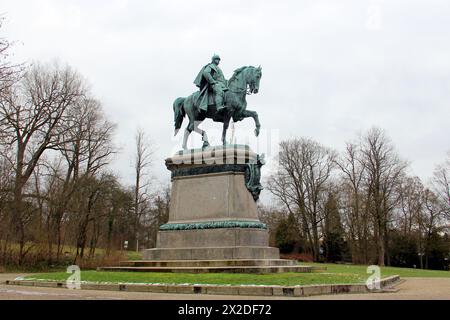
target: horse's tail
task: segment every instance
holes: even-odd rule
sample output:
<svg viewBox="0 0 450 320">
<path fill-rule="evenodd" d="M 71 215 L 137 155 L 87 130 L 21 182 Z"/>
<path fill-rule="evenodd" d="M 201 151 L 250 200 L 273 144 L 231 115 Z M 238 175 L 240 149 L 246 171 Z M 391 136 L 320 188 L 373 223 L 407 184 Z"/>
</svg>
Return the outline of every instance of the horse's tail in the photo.
<svg viewBox="0 0 450 320">
<path fill-rule="evenodd" d="M 173 104 L 174 116 L 174 120 L 175 130 L 174 135 L 177 135 L 178 132 L 181 127 L 185 113 L 184 107 L 183 107 L 185 99 L 186 98 L 180 97 L 175 100 Z"/>
</svg>

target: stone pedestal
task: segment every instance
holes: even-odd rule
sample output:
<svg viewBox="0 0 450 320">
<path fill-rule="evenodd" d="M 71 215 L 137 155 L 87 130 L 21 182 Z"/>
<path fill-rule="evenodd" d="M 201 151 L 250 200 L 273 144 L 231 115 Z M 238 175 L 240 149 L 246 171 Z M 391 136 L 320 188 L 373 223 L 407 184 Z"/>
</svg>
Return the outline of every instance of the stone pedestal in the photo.
<svg viewBox="0 0 450 320">
<path fill-rule="evenodd" d="M 101 269 L 116 271 L 175 272 L 190 272 L 194 273 L 213 272 L 263 273 L 276 272 L 311 272 L 312 268 L 298 265 L 295 260 L 283 260 L 279 258 L 279 249 L 268 246 L 268 231 L 266 225 L 259 221 L 257 213 L 256 202 L 262 187 L 259 182 L 260 178 L 260 169 L 265 161 L 245 145 L 231 145 L 224 147 L 212 147 L 205 150 L 199 149 L 180 152 L 165 161 L 172 175 L 172 189 L 168 224 L 161 225 L 157 238 L 156 248 L 143 250 L 144 261 L 125 261 L 118 267 L 105 267 Z"/>
<path fill-rule="evenodd" d="M 156 248 L 145 250 L 144 255 L 145 259 L 174 259 L 178 260 L 189 259 L 275 259 L 279 258 L 278 249 L 268 247 L 268 233 L 267 228 L 258 218 L 255 199 L 257 199 L 262 188 L 259 183 L 259 169 L 263 163 L 261 158 L 246 146 L 242 145 L 232 145 L 224 147 L 212 147 L 204 150 L 198 149 L 181 152 L 166 160 L 166 165 L 172 174 L 172 190 L 169 217 L 168 223 L 161 226 L 158 235 Z"/>
</svg>

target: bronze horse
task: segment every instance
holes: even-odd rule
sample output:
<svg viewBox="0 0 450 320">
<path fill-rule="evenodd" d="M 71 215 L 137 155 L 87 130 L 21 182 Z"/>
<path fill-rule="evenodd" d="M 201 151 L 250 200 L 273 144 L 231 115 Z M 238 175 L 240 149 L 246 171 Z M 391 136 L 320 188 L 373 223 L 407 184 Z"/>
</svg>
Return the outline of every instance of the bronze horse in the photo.
<svg viewBox="0 0 450 320">
<path fill-rule="evenodd" d="M 196 92 L 185 98 L 181 97 L 176 99 L 173 104 L 175 127 L 175 136 L 181 127 L 184 118 L 187 113 L 189 119 L 189 123 L 185 130 L 183 141 L 183 149 L 187 149 L 187 142 L 189 135 L 193 130 L 202 136 L 203 148 L 208 147 L 209 144 L 206 132 L 198 127 L 204 119 L 209 118 L 216 122 L 223 122 L 222 141 L 224 146 L 226 143 L 226 133 L 231 117 L 235 123 L 249 117 L 253 117 L 255 124 L 255 135 L 259 136 L 260 126 L 257 112 L 245 109 L 247 105 L 246 96 L 253 93 L 258 93 L 260 80 L 262 75 L 262 71 L 261 67 L 245 66 L 235 70 L 233 75 L 228 81 L 228 89 L 224 94 L 224 101 L 225 107 L 224 111 L 217 113 L 216 105 L 209 105 L 207 112 L 199 111 L 198 105 L 200 92 Z"/>
</svg>

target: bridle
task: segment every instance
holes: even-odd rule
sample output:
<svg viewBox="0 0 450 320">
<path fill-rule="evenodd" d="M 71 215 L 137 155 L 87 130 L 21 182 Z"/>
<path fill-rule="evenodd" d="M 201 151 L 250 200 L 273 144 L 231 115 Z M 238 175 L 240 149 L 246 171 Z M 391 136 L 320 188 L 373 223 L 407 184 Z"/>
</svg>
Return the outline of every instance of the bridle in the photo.
<svg viewBox="0 0 450 320">
<path fill-rule="evenodd" d="M 247 94 L 245 95 L 249 95 L 253 94 L 250 89 L 250 88 L 241 89 L 239 88 L 236 90 L 229 89 L 231 92 L 236 93 L 241 93 L 245 92 Z"/>
<path fill-rule="evenodd" d="M 235 90 L 233 90 L 229 88 L 230 91 L 234 93 L 241 93 L 245 92 L 246 95 L 250 95 L 253 94 L 253 93 L 249 85 L 247 83 L 245 88 L 238 88 Z"/>
</svg>

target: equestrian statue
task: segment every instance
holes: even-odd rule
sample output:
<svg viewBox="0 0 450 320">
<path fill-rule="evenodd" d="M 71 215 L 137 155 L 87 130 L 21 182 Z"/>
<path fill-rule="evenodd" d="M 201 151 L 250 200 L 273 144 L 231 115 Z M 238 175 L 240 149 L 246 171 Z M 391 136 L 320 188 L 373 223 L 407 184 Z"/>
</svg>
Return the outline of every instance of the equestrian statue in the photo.
<svg viewBox="0 0 450 320">
<path fill-rule="evenodd" d="M 247 104 L 245 96 L 258 93 L 260 80 L 262 75 L 262 67 L 245 66 L 235 70 L 233 76 L 227 81 L 219 67 L 220 59 L 219 55 L 214 55 L 211 62 L 203 67 L 193 82 L 200 89 L 187 97 L 181 97 L 176 99 L 173 104 L 174 116 L 175 136 L 181 127 L 184 117 L 187 115 L 189 119 L 189 123 L 185 130 L 182 148 L 187 150 L 187 143 L 189 135 L 193 130 L 202 136 L 203 148 L 209 147 L 209 144 L 206 132 L 198 127 L 203 120 L 209 118 L 216 122 L 223 122 L 222 141 L 224 146 L 226 143 L 226 134 L 231 118 L 235 123 L 249 117 L 253 117 L 255 124 L 255 135 L 259 136 L 260 126 L 257 112 L 246 109 Z"/>
</svg>

